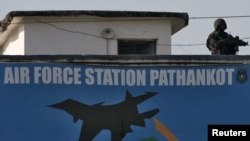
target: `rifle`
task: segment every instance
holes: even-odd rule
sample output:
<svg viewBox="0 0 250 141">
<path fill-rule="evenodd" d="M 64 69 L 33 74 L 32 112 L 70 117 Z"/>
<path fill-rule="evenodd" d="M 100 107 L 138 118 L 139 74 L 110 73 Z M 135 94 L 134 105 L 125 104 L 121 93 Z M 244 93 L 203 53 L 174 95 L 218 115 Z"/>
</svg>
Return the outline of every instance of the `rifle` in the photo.
<svg viewBox="0 0 250 141">
<path fill-rule="evenodd" d="M 239 46 L 244 46 L 248 45 L 248 42 L 242 41 L 244 40 L 239 39 L 239 36 L 237 36 L 234 38 L 235 50 L 237 53 L 239 50 Z"/>
</svg>

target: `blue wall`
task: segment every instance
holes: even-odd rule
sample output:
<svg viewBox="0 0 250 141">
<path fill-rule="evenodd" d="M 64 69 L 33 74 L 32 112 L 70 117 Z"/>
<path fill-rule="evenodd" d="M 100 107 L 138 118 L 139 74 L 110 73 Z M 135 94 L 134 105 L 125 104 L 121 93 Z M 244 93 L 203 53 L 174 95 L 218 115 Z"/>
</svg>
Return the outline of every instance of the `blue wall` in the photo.
<svg viewBox="0 0 250 141">
<path fill-rule="evenodd" d="M 0 63 L 0 141 L 14 141 L 18 140 L 25 141 L 77 141 L 87 137 L 94 141 L 110 140 L 116 136 L 124 141 L 148 140 L 155 141 L 161 141 L 177 139 L 181 141 L 202 141 L 207 140 L 207 127 L 211 124 L 250 124 L 250 100 L 248 75 L 249 73 L 249 65 L 231 65 L 181 66 L 142 66 L 138 67 L 130 66 L 99 66 L 72 64 L 50 63 L 20 63 Z M 64 102 L 69 99 L 75 104 L 70 104 L 65 107 L 64 103 L 62 107 L 54 105 Z M 153 93 L 156 94 L 144 99 L 138 97 Z M 150 114 L 142 114 L 155 109 L 160 111 Z M 116 128 L 122 131 L 118 133 L 114 132 Z M 140 102 L 133 101 L 137 96 Z M 113 124 L 109 126 L 104 123 L 109 123 Z M 164 127 L 159 130 L 159 126 Z"/>
</svg>

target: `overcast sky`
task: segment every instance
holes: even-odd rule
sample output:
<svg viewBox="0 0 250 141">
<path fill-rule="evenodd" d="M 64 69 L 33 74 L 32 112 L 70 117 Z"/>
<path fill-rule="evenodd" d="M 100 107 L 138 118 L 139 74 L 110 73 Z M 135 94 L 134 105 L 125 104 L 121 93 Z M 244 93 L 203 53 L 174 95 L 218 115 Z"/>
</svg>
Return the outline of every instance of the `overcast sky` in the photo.
<svg viewBox="0 0 250 141">
<path fill-rule="evenodd" d="M 190 18 L 189 21 L 189 25 L 173 35 L 172 38 L 172 54 L 191 55 L 206 55 L 210 53 L 206 47 L 205 44 L 208 34 L 213 31 L 213 23 L 216 18 L 199 18 L 202 17 L 225 17 L 228 27 L 226 31 L 230 33 L 234 36 L 238 35 L 241 38 L 250 43 L 250 0 L 240 0 L 236 1 L 232 0 L 0 0 L 0 20 L 4 19 L 5 16 L 11 11 L 26 11 L 33 10 L 31 11 L 42 10 L 97 10 L 138 11 L 173 12 L 187 12 Z M 250 46 L 245 47 L 240 47 L 239 55 L 250 55 Z M 243 17 L 237 17 L 239 16 L 245 16 Z"/>
</svg>

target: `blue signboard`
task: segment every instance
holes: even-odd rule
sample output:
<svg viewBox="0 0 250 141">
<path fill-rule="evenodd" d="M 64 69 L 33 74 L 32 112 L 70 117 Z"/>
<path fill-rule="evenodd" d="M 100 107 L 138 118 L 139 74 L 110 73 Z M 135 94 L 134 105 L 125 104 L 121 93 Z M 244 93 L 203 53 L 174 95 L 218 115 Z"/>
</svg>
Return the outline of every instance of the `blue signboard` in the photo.
<svg viewBox="0 0 250 141">
<path fill-rule="evenodd" d="M 248 75 L 249 75 L 249 65 L 223 65 L 187 66 L 112 66 L 94 65 L 51 63 L 0 63 L 0 141 L 105 141 L 207 141 L 208 125 L 245 125 L 250 124 L 250 99 Z"/>
</svg>

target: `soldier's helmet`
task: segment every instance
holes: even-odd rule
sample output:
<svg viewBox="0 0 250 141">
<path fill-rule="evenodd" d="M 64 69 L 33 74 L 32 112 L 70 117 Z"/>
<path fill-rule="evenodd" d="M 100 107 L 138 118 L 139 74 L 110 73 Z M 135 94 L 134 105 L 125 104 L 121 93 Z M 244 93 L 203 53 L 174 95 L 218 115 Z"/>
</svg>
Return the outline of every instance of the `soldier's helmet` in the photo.
<svg viewBox="0 0 250 141">
<path fill-rule="evenodd" d="M 215 30 L 219 28 L 217 27 L 221 27 L 221 25 L 224 25 L 225 29 L 227 28 L 227 25 L 224 19 L 218 18 L 220 19 L 216 19 L 214 23 L 214 28 Z"/>
</svg>

